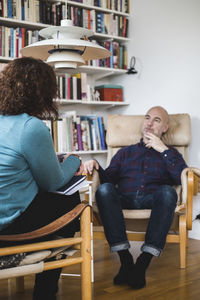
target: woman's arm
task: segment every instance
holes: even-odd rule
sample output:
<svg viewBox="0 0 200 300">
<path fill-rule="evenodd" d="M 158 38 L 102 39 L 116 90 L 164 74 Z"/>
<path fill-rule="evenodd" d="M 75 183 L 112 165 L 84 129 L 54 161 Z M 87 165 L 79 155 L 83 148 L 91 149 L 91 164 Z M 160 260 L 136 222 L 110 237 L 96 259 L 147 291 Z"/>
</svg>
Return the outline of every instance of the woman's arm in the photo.
<svg viewBox="0 0 200 300">
<path fill-rule="evenodd" d="M 78 157 L 71 155 L 65 159 L 62 163 L 59 163 L 54 149 L 53 144 L 52 138 L 46 125 L 42 121 L 38 119 L 33 117 L 28 120 L 25 125 L 20 139 L 21 143 L 21 150 L 30 167 L 30 170 L 35 180 L 39 187 L 45 190 L 50 191 L 54 191 L 69 181 L 74 175 L 80 167 L 80 160 Z"/>
</svg>

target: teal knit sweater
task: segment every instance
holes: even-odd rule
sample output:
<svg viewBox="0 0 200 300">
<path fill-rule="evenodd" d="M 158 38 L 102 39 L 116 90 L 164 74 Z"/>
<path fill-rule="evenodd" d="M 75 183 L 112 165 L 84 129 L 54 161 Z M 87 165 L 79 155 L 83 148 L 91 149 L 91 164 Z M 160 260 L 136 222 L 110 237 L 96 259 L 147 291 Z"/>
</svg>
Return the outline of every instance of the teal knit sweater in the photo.
<svg viewBox="0 0 200 300">
<path fill-rule="evenodd" d="M 73 156 L 68 157 L 63 163 L 59 163 L 54 149 L 52 139 L 48 128 L 42 121 L 35 117 L 32 117 L 27 114 L 12 116 L 4 116 L 0 115 L 0 231 L 4 228 L 22 213 L 32 201 L 38 192 L 39 188 L 46 191 L 54 191 L 70 180 L 80 166 L 80 161 L 77 157 Z"/>
</svg>

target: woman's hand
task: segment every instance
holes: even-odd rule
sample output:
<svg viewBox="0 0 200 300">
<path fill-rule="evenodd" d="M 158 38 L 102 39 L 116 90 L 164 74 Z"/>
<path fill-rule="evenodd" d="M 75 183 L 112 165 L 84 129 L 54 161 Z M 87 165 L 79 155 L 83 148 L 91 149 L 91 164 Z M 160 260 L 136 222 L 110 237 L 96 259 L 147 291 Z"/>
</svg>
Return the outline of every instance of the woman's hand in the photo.
<svg viewBox="0 0 200 300">
<path fill-rule="evenodd" d="M 81 164 L 77 172 L 74 174 L 75 176 L 82 175 L 82 174 L 84 170 L 84 164 L 81 163 Z"/>
</svg>

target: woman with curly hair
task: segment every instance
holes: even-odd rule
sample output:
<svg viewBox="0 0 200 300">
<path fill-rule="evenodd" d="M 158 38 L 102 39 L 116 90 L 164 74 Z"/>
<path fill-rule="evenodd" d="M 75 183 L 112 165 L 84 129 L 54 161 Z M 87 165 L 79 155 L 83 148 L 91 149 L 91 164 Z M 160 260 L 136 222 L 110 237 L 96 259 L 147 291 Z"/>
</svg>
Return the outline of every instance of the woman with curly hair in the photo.
<svg viewBox="0 0 200 300">
<path fill-rule="evenodd" d="M 46 118 L 58 117 L 58 111 L 55 102 L 52 100 L 57 97 L 58 92 L 55 73 L 51 67 L 42 61 L 28 57 L 13 60 L 6 66 L 0 75 L 0 234 L 14 234 L 32 231 L 49 223 L 74 208 L 80 201 L 78 192 L 70 196 L 53 193 L 59 188 L 66 183 L 75 175 L 80 174 L 83 167 L 79 158 L 73 155 L 67 156 L 63 162 L 59 164 L 53 145 L 52 139 L 48 128 L 41 119 Z M 58 287 L 58 280 L 62 269 L 55 270 L 47 271 L 36 275 L 33 298 L 38 300 L 42 299 L 55 300 Z M 67 237 L 72 237 L 79 228 L 78 220 L 61 229 L 57 234 Z"/>
</svg>

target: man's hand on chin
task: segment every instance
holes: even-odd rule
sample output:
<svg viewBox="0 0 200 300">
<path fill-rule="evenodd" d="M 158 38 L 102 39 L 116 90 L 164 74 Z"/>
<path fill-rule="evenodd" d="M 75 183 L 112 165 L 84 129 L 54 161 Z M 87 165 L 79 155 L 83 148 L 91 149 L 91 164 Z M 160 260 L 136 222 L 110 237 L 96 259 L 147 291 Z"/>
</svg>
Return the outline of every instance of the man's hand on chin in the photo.
<svg viewBox="0 0 200 300">
<path fill-rule="evenodd" d="M 160 138 L 153 134 L 148 132 L 149 133 L 145 133 L 144 138 L 145 136 L 144 142 L 146 147 L 148 148 L 152 148 L 157 151 L 161 153 L 168 149 L 168 147 L 164 144 Z"/>
</svg>

